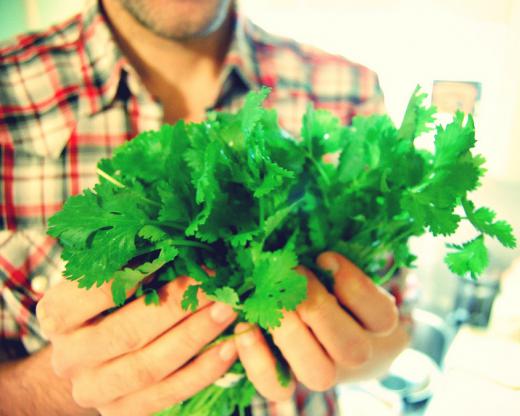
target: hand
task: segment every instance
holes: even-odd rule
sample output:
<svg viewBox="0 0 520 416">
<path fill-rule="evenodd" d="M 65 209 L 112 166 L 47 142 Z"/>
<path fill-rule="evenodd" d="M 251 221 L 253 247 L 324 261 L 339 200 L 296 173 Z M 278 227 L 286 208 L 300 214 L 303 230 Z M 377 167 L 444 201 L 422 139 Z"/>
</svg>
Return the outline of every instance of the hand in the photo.
<svg viewBox="0 0 520 416">
<path fill-rule="evenodd" d="M 181 306 L 182 294 L 193 281 L 185 277 L 180 277 L 159 290 L 160 305 L 145 305 L 143 299 L 137 299 L 103 318 L 100 314 L 114 306 L 108 285 L 86 291 L 78 288 L 75 283 L 66 281 L 49 290 L 37 306 L 37 314 L 42 330 L 52 342 L 52 366 L 57 375 L 71 380 L 73 398 L 81 407 L 96 408 L 103 416 L 144 415 L 159 411 L 190 397 L 222 376 L 236 359 L 236 350 L 233 341 L 227 341 L 198 355 L 201 350 L 235 320 L 236 315 L 228 305 L 211 302 L 202 295 L 199 299 L 199 309 L 192 313 L 183 310 Z"/>
<path fill-rule="evenodd" d="M 0 416 L 27 415 L 54 415 L 95 416 L 100 414 L 92 409 L 82 409 L 72 400 L 70 383 L 66 380 L 58 378 L 54 373 L 50 365 L 51 347 L 47 346 L 27 357 L 12 361 L 0 362 L 0 389 L 2 400 L 0 406 Z"/>
<path fill-rule="evenodd" d="M 308 298 L 293 312 L 285 312 L 281 326 L 271 331 L 275 343 L 289 364 L 295 378 L 312 390 L 325 391 L 341 381 L 375 376 L 385 370 L 406 343 L 406 336 L 402 330 L 396 330 L 398 322 L 398 313 L 393 297 L 383 289 L 377 286 L 352 263 L 337 253 L 324 253 L 317 260 L 319 266 L 332 272 L 335 280 L 334 294 L 330 293 L 311 272 L 301 266 L 298 270 L 308 279 Z M 295 386 L 294 379 L 287 388 L 282 387 L 277 379 L 274 357 L 258 327 L 241 323 L 235 329 L 237 347 L 240 359 L 246 370 L 248 377 L 263 396 L 270 400 L 276 401 L 288 399 L 293 393 Z"/>
</svg>

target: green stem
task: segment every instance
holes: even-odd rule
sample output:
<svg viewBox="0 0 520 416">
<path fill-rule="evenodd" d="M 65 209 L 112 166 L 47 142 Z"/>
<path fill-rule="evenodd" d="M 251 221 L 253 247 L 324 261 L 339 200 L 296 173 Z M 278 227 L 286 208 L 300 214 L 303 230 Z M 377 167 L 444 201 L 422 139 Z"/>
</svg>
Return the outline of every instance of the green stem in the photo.
<svg viewBox="0 0 520 416">
<path fill-rule="evenodd" d="M 173 244 L 179 246 L 194 247 L 204 249 L 209 251 L 213 251 L 212 247 L 206 244 L 190 240 L 183 240 L 171 239 L 173 240 L 168 240 Z"/>
<path fill-rule="evenodd" d="M 213 348 L 230 339 L 233 339 L 240 335 L 244 334 L 253 330 L 254 330 L 254 326 L 250 326 L 249 328 L 243 331 L 236 333 L 220 337 L 214 341 L 206 345 L 199 353 L 200 354 L 201 354 L 212 348 Z"/>
<path fill-rule="evenodd" d="M 146 254 L 156 251 L 160 250 L 159 248 L 155 247 L 148 247 L 137 250 L 135 257 L 137 257 Z"/>
<path fill-rule="evenodd" d="M 321 192 L 324 202 L 326 208 L 330 208 L 330 201 L 326 192 L 324 191 L 327 189 L 330 187 L 330 180 L 326 173 L 321 166 L 319 162 L 314 159 L 311 154 L 308 153 L 307 156 L 314 166 L 323 180 L 325 182 L 326 186 L 325 190 L 322 189 Z"/>
<path fill-rule="evenodd" d="M 99 168 L 96 169 L 97 174 L 105 179 L 117 187 L 121 189 L 125 189 L 127 187 L 126 186 L 110 175 Z M 147 198 L 141 195 L 136 194 L 137 197 L 146 202 L 152 205 L 157 207 L 161 207 L 161 204 L 157 202 Z"/>
<path fill-rule="evenodd" d="M 263 230 L 265 218 L 265 201 L 263 197 L 262 196 L 259 200 L 259 228 Z"/>
<path fill-rule="evenodd" d="M 314 165 L 318 171 L 320 175 L 328 187 L 330 185 L 330 181 L 328 177 L 322 168 L 318 161 L 317 161 L 309 154 L 308 153 L 308 157 Z"/>
<path fill-rule="evenodd" d="M 186 230 L 186 226 L 179 222 L 169 221 L 150 221 L 149 224 L 157 226 L 162 227 L 162 226 L 170 228 L 183 232 Z"/>
<path fill-rule="evenodd" d="M 376 277 L 372 280 L 378 285 L 382 285 L 389 281 L 393 276 L 397 270 L 400 266 L 398 264 L 394 264 L 387 272 L 384 276 L 380 277 Z"/>
</svg>

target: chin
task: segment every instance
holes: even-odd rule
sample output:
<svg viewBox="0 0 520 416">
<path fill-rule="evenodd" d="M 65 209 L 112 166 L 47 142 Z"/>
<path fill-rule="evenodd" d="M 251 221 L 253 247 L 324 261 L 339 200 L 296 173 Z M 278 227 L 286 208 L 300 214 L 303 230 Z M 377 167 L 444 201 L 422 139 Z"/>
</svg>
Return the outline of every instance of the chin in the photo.
<svg viewBox="0 0 520 416">
<path fill-rule="evenodd" d="M 120 0 L 124 7 L 144 26 L 159 36 L 171 39 L 175 39 L 184 40 L 206 36 L 219 28 L 225 20 L 233 0 Z"/>
</svg>

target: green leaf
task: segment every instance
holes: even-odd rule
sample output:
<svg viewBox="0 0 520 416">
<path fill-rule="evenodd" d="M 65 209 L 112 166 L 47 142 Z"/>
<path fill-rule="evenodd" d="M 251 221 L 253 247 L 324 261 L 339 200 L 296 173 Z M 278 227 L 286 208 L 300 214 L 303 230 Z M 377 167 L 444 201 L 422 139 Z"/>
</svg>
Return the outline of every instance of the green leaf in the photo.
<svg viewBox="0 0 520 416">
<path fill-rule="evenodd" d="M 145 296 L 145 304 L 148 305 L 152 304 L 155 305 L 159 305 L 160 303 L 160 299 L 158 294 L 156 290 L 152 289 L 150 289 L 146 291 Z"/>
<path fill-rule="evenodd" d="M 138 233 L 138 236 L 143 238 L 153 243 L 156 243 L 160 241 L 168 238 L 168 234 L 160 228 L 156 226 L 150 225 L 146 225 L 140 229 Z"/>
<path fill-rule="evenodd" d="M 62 210 L 53 216 L 49 221 L 48 234 L 59 238 L 64 247 L 62 258 L 67 262 L 65 274 L 70 280 L 78 280 L 80 286 L 88 288 L 109 281 L 115 273 L 137 254 L 135 240 L 138 232 L 148 221 L 147 213 L 139 204 L 134 195 L 125 190 L 114 189 L 110 184 L 97 184 L 94 192 L 87 190 L 82 194 L 69 199 Z"/>
<path fill-rule="evenodd" d="M 446 255 L 445 260 L 451 271 L 460 276 L 463 276 L 469 274 L 474 278 L 478 277 L 485 269 L 488 265 L 489 262 L 487 250 L 484 244 L 484 236 L 481 235 L 476 238 L 462 245 L 449 245 L 447 246 L 455 250 Z"/>
<path fill-rule="evenodd" d="M 209 296 L 210 299 L 227 304 L 231 306 L 235 309 L 239 308 L 239 304 L 240 300 L 238 295 L 235 290 L 229 287 L 222 287 L 215 290 L 213 294 Z"/>
<path fill-rule="evenodd" d="M 421 135 L 430 131 L 435 120 L 434 116 L 436 112 L 436 107 L 427 107 L 423 104 L 427 97 L 427 93 L 420 93 L 420 86 L 417 86 L 410 100 L 404 116 L 403 121 L 399 130 L 399 139 L 403 140 L 412 141 Z"/>
<path fill-rule="evenodd" d="M 197 310 L 199 304 L 197 296 L 198 291 L 202 285 L 190 285 L 186 290 L 183 295 L 182 302 L 181 300 L 181 305 L 184 310 L 193 312 Z"/>
<path fill-rule="evenodd" d="M 496 215 L 495 212 L 488 208 L 484 207 L 475 210 L 474 204 L 468 200 L 464 200 L 463 205 L 467 216 L 470 221 L 475 227 L 478 230 L 490 236 L 498 239 L 503 246 L 510 248 L 516 248 L 516 239 L 513 233 L 511 225 L 505 221 L 494 221 Z"/>
<path fill-rule="evenodd" d="M 113 274 L 112 293 L 114 301 L 117 306 L 123 305 L 126 300 L 126 292 L 134 288 L 137 288 L 143 280 L 157 271 L 166 263 L 160 259 L 157 259 L 151 262 L 146 262 L 134 269 L 130 268 L 125 268 L 122 270 L 118 271 Z"/>
<path fill-rule="evenodd" d="M 267 252 L 262 254 L 259 262 L 255 267 L 252 278 L 256 286 L 253 294 L 244 302 L 244 312 L 249 322 L 257 323 L 265 329 L 273 328 L 279 326 L 282 315 L 281 310 L 294 311 L 296 306 L 304 300 L 307 294 L 307 282 L 305 277 L 293 270 L 298 265 L 298 261 L 294 251 L 287 249 L 283 249 L 271 253 Z"/>
<path fill-rule="evenodd" d="M 444 129 L 441 125 L 437 129 L 437 133 L 435 137 L 435 144 L 434 167 L 441 167 L 457 161 L 457 159 L 466 154 L 475 146 L 475 129 L 473 119 L 471 115 L 465 116 L 462 112 L 457 112 L 452 122 Z"/>
</svg>

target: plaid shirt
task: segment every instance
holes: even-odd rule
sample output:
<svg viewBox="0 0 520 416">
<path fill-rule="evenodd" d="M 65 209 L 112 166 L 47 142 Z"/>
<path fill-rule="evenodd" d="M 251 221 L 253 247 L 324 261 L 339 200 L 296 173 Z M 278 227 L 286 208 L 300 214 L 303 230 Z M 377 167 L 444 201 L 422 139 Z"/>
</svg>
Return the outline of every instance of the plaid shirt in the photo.
<svg viewBox="0 0 520 416">
<path fill-rule="evenodd" d="M 162 108 L 143 86 L 138 76 L 117 46 L 97 2 L 90 0 L 82 13 L 43 32 L 26 34 L 0 45 L 0 359 L 14 358 L 35 352 L 46 344 L 35 318 L 35 305 L 46 289 L 62 278 L 63 263 L 60 258 L 60 247 L 46 232 L 47 219 L 58 211 L 67 198 L 96 183 L 95 166 L 100 158 L 110 157 L 114 149 L 144 130 L 157 129 L 163 121 Z M 383 100 L 376 75 L 364 67 L 335 56 L 268 34 L 239 15 L 235 23 L 234 36 L 221 73 L 221 93 L 213 108 L 231 110 L 239 107 L 247 91 L 265 85 L 273 89 L 266 104 L 277 109 L 281 126 L 297 136 L 301 119 L 308 102 L 336 113 L 346 124 L 355 114 L 381 111 Z M 253 406 L 253 415 L 288 415 L 303 414 L 315 416 L 335 414 L 334 393 L 318 394 L 299 388 L 293 401 L 279 404 L 269 403 L 257 398 Z"/>
</svg>

